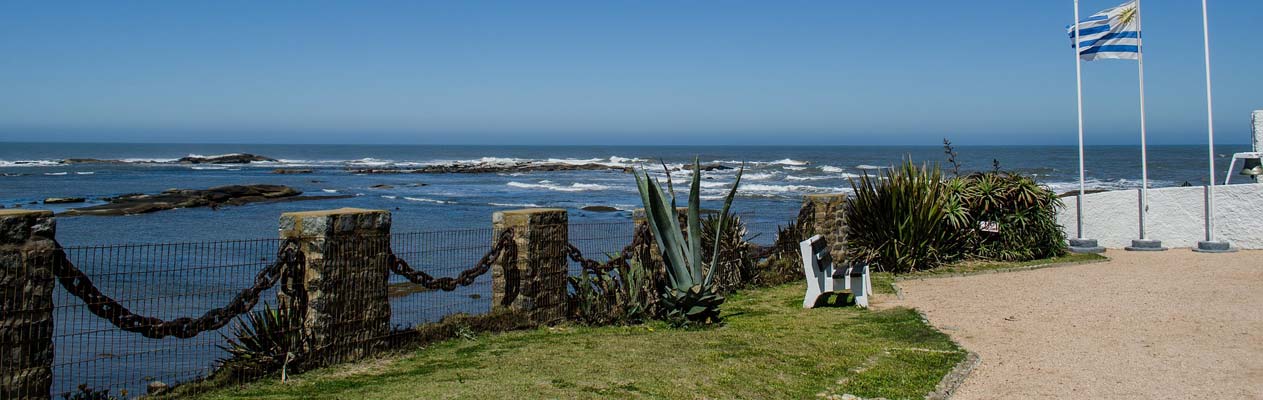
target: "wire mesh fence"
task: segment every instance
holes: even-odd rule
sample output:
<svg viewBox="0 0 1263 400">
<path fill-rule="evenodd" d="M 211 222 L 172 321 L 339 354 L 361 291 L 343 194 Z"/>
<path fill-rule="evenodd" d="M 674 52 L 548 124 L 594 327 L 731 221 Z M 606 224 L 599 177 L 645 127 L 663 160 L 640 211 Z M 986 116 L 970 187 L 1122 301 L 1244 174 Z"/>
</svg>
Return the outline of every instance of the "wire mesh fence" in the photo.
<svg viewBox="0 0 1263 400">
<path fill-rule="evenodd" d="M 392 248 L 396 256 L 404 260 L 414 268 L 436 277 L 447 277 L 454 276 L 476 264 L 488 252 L 497 234 L 492 228 L 476 229 L 397 233 L 392 235 Z M 404 277 L 392 274 L 389 280 L 389 295 L 392 312 L 391 325 L 397 327 L 408 327 L 437 321 L 445 316 L 457 313 L 480 314 L 489 311 L 491 307 L 491 274 L 484 274 L 477 277 L 472 285 L 458 287 L 452 291 L 430 290 L 409 281 Z"/>
<path fill-rule="evenodd" d="M 169 320 L 175 318 L 200 315 L 208 309 L 222 306 L 253 282 L 256 273 L 275 262 L 281 239 L 259 239 L 214 242 L 71 247 L 65 247 L 67 259 L 89 276 L 98 289 L 135 313 Z M 109 389 L 113 394 L 125 390 L 131 393 L 142 393 L 145 386 L 152 381 L 177 382 L 204 377 L 214 370 L 217 360 L 227 355 L 219 346 L 225 345 L 228 326 L 187 339 L 172 338 L 152 339 L 118 329 L 108 321 L 91 313 L 84 302 L 60 288 L 54 290 L 54 373 L 53 394 L 71 392 L 80 384 L 99 390 Z M 260 297 L 275 305 L 275 288 L 263 293 Z"/>
<path fill-rule="evenodd" d="M 569 242 L 579 249 L 586 258 L 601 261 L 617 256 L 626 246 L 632 243 L 635 230 L 634 224 L 628 221 L 611 221 L 607 222 L 590 222 L 570 223 L 568 232 Z M 578 274 L 582 268 L 579 263 L 570 260 L 569 271 L 571 275 Z"/>
</svg>

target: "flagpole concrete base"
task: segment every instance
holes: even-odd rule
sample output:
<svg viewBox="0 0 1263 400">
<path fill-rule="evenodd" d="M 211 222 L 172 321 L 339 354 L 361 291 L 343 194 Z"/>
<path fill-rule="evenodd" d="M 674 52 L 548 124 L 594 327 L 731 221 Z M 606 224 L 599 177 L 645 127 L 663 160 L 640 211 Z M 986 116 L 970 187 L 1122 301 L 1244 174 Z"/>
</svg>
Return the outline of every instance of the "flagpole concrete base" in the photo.
<svg viewBox="0 0 1263 400">
<path fill-rule="evenodd" d="M 1160 240 L 1136 239 L 1132 241 L 1132 245 L 1124 248 L 1128 251 L 1165 251 L 1169 249 L 1162 246 L 1162 242 Z"/>
<path fill-rule="evenodd" d="M 1069 239 L 1069 250 L 1071 253 L 1084 254 L 1095 254 L 1102 253 L 1106 250 L 1103 247 L 1099 246 L 1097 240 L 1091 239 L 1078 238 L 1078 239 Z"/>
<path fill-rule="evenodd" d="M 1228 253 L 1235 252 L 1238 250 L 1231 247 L 1230 243 L 1225 241 L 1199 241 L 1197 247 L 1192 250 L 1196 252 L 1207 253 Z"/>
</svg>

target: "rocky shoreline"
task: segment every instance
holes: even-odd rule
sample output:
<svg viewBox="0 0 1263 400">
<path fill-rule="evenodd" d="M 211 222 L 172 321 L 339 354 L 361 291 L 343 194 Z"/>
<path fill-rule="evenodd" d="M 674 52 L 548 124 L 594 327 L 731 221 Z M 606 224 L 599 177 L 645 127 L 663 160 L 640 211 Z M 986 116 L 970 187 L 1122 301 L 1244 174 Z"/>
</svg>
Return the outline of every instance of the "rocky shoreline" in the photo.
<svg viewBox="0 0 1263 400">
<path fill-rule="evenodd" d="M 59 215 L 74 216 L 84 215 L 101 216 L 133 215 L 181 208 L 208 207 L 214 209 L 227 205 L 233 206 L 263 202 L 300 201 L 337 199 L 353 197 L 349 195 L 323 196 L 302 196 L 302 192 L 290 187 L 281 185 L 235 185 L 215 187 L 207 189 L 170 189 L 158 194 L 147 194 L 137 193 L 102 199 L 108 204 L 69 209 Z"/>
<path fill-rule="evenodd" d="M 247 164 L 255 162 L 279 162 L 276 159 L 264 156 L 245 153 L 236 153 L 212 156 L 204 156 L 190 155 L 171 161 L 139 160 L 127 160 L 84 158 L 69 158 L 60 160 L 59 164 Z"/>
</svg>

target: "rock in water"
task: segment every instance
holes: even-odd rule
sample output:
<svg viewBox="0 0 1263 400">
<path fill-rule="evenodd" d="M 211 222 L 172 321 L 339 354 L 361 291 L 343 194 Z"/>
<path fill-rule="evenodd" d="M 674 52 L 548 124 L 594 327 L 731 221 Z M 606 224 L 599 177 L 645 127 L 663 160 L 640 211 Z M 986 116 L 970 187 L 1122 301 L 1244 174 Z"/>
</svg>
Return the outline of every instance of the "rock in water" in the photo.
<svg viewBox="0 0 1263 400">
<path fill-rule="evenodd" d="M 204 163 L 215 164 L 247 164 L 253 162 L 275 162 L 278 160 L 267 157 L 244 153 L 238 154 L 230 154 L 206 157 L 196 156 L 189 156 L 181 158 L 176 162 L 183 164 L 200 164 Z"/>
<path fill-rule="evenodd" d="M 346 198 L 351 196 L 299 196 L 303 193 L 287 186 L 277 185 L 230 185 L 201 190 L 185 189 L 170 189 L 158 194 L 129 194 L 105 199 L 109 204 L 67 210 L 63 215 L 92 215 L 103 216 L 139 214 L 179 208 L 206 207 L 218 207 L 224 205 L 240 205 L 257 202 L 310 200 Z"/>
<path fill-rule="evenodd" d="M 44 204 L 58 204 L 77 203 L 81 203 L 86 201 L 86 199 L 81 197 L 51 197 L 43 200 Z"/>
<path fill-rule="evenodd" d="M 300 169 L 284 168 L 279 169 L 275 169 L 271 172 L 274 174 L 309 174 L 314 172 L 310 169 Z"/>
<path fill-rule="evenodd" d="M 614 212 L 621 211 L 617 208 L 608 206 L 598 205 L 592 206 L 586 206 L 581 208 L 581 210 L 595 212 Z"/>
</svg>

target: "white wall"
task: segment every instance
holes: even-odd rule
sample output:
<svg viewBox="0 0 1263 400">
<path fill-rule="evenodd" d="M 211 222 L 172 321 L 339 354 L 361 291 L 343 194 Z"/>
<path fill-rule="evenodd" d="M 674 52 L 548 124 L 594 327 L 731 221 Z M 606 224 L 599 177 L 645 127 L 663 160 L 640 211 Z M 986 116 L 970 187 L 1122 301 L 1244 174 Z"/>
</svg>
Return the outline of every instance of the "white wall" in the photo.
<svg viewBox="0 0 1263 400">
<path fill-rule="evenodd" d="M 1195 247 L 1197 242 L 1205 239 L 1205 186 L 1149 189 L 1149 210 L 1146 223 L 1146 238 L 1160 240 L 1168 247 Z M 1216 186 L 1216 239 L 1229 241 L 1233 247 L 1245 249 L 1263 249 L 1263 184 Z M 1121 248 L 1130 245 L 1130 240 L 1138 238 L 1139 190 L 1121 190 L 1085 195 L 1084 212 L 1084 237 L 1099 240 L 1100 245 L 1109 248 Z M 1063 226 L 1068 238 L 1076 237 L 1076 197 L 1063 198 L 1065 206 L 1058 214 L 1058 221 Z"/>
</svg>

